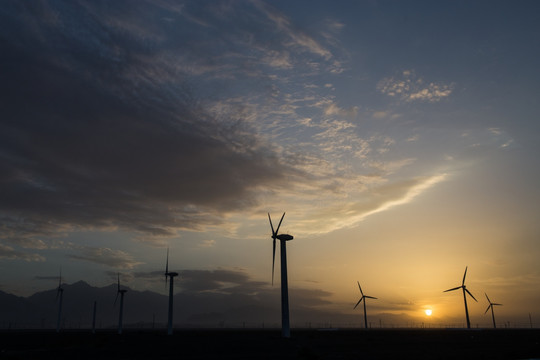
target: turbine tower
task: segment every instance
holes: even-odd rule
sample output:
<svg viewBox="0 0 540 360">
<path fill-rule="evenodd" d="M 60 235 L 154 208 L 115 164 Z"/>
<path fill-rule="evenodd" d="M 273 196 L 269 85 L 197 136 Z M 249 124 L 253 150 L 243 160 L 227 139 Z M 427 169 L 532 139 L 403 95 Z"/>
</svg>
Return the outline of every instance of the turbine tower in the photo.
<svg viewBox="0 0 540 360">
<path fill-rule="evenodd" d="M 362 296 L 361 297 L 354 307 L 353 310 L 363 301 L 364 313 L 365 328 L 367 329 L 368 328 L 367 321 L 366 304 L 366 300 L 364 300 L 368 298 L 373 299 L 378 299 L 375 297 L 369 296 L 364 294 L 360 285 L 358 281 L 357 281 L 360 292 Z"/>
<path fill-rule="evenodd" d="M 169 272 L 168 268 L 169 248 L 167 248 L 167 256 L 165 274 L 165 280 L 167 284 L 167 277 L 170 277 L 169 292 L 168 317 L 168 327 L 167 334 L 172 336 L 173 332 L 173 297 L 174 281 L 174 277 L 180 275 L 176 272 Z"/>
<path fill-rule="evenodd" d="M 122 334 L 123 328 L 123 314 L 124 294 L 128 291 L 125 289 L 121 290 L 120 285 L 120 281 L 119 274 L 118 272 L 117 293 L 116 298 L 114 304 L 115 305 L 118 299 L 118 295 L 120 295 L 120 306 L 119 315 L 118 330 L 118 334 Z"/>
<path fill-rule="evenodd" d="M 494 328 L 496 328 L 496 324 L 494 314 L 493 306 L 502 306 L 502 304 L 496 303 L 492 303 L 486 293 L 485 294 L 485 295 L 489 303 L 489 305 L 486 310 L 484 314 L 488 312 L 487 311 L 491 309 L 493 324 Z"/>
<path fill-rule="evenodd" d="M 467 267 L 466 267 L 462 282 L 462 285 L 457 287 L 453 288 L 443 291 L 444 292 L 454 291 L 455 290 L 462 289 L 463 293 L 465 308 L 466 318 L 467 324 L 467 328 L 470 328 L 470 322 L 467 304 L 466 296 L 467 294 L 471 296 L 475 301 L 477 301 L 474 296 L 470 293 L 468 289 L 466 289 L 465 282 L 465 280 L 467 272 Z"/>
<path fill-rule="evenodd" d="M 281 299 L 282 321 L 282 337 L 286 338 L 290 338 L 289 306 L 288 301 L 288 284 L 287 271 L 286 248 L 286 241 L 293 240 L 293 236 L 288 234 L 278 234 L 279 229 L 286 212 L 284 212 L 278 225 L 275 231 L 274 230 L 271 218 L 268 212 L 268 216 L 272 232 L 273 246 L 272 280 L 273 285 L 275 263 L 276 239 L 280 240 L 281 270 Z"/>
<path fill-rule="evenodd" d="M 60 267 L 59 284 L 57 290 L 56 300 L 58 301 L 58 313 L 57 322 L 56 333 L 60 332 L 61 325 L 62 307 L 63 297 L 63 293 L 64 289 L 62 287 L 62 274 L 61 269 Z"/>
</svg>

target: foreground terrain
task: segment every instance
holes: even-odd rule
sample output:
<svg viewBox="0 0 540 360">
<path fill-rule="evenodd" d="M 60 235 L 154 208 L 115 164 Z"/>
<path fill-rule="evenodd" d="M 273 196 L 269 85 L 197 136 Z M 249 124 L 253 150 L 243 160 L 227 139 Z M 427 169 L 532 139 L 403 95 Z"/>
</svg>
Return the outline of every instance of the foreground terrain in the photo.
<svg viewBox="0 0 540 360">
<path fill-rule="evenodd" d="M 122 336 L 113 332 L 103 331 L 93 334 L 87 331 L 66 331 L 58 334 L 53 331 L 0 331 L 0 359 L 185 359 L 370 359 L 393 358 L 450 359 L 460 358 L 479 359 L 540 359 L 540 329 L 498 329 L 494 330 L 438 329 L 392 329 L 354 330 L 293 330 L 291 339 L 281 339 L 279 330 L 177 330 L 173 336 L 166 336 L 163 331 L 126 331 Z"/>
</svg>

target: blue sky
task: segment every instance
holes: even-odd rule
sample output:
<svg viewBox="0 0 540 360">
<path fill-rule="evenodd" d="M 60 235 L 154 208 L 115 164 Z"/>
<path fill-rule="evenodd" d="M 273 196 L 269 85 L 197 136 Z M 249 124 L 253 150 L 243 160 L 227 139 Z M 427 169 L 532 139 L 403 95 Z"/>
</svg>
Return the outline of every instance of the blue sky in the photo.
<svg viewBox="0 0 540 360">
<path fill-rule="evenodd" d="M 287 212 L 282 228 L 296 237 L 288 244 L 290 287 L 324 292 L 326 311 L 349 314 L 357 300 L 356 280 L 378 299 L 374 312 L 420 316 L 428 306 L 439 319 L 463 321 L 460 297 L 441 292 L 458 284 L 467 265 L 469 288 L 479 300 L 483 291 L 506 306 L 498 312 L 516 322 L 538 312 L 540 277 L 537 266 L 539 225 L 538 106 L 539 5 L 533 1 L 410 1 L 295 1 L 79 2 L 61 1 L 5 2 L 0 10 L 1 45 L 0 196 L 0 283 L 4 291 L 25 295 L 56 285 L 36 278 L 56 276 L 61 266 L 67 283 L 82 279 L 96 286 L 108 285 L 120 271 L 128 287 L 164 291 L 147 276 L 162 269 L 167 245 L 171 248 L 171 261 L 180 272 L 225 270 L 256 282 L 270 282 L 271 242 L 267 211 L 276 218 Z M 474 316 L 488 323 L 482 302 Z"/>
</svg>

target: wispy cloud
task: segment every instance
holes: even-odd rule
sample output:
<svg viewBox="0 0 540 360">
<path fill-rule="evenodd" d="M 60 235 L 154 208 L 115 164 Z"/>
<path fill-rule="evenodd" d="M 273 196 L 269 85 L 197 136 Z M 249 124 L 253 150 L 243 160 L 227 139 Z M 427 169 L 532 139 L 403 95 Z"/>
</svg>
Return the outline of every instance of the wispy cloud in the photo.
<svg viewBox="0 0 540 360">
<path fill-rule="evenodd" d="M 310 234 L 318 234 L 330 232 L 338 229 L 351 227 L 358 224 L 366 218 L 372 215 L 383 212 L 392 208 L 409 203 L 426 191 L 437 184 L 447 179 L 447 174 L 438 174 L 432 176 L 407 180 L 390 184 L 376 186 L 363 194 L 360 191 L 356 196 L 357 200 L 353 199 L 341 201 L 340 203 L 320 209 L 314 209 L 307 217 L 308 220 L 298 220 L 295 224 L 295 230 L 303 235 Z"/>
<path fill-rule="evenodd" d="M 38 254 L 33 253 L 29 253 L 25 251 L 18 251 L 11 247 L 6 245 L 0 244 L 0 259 L 15 260 L 22 260 L 30 262 L 36 262 L 45 261 L 44 257 Z"/>
<path fill-rule="evenodd" d="M 142 262 L 137 261 L 129 254 L 123 251 L 106 248 L 102 248 L 76 245 L 72 248 L 78 251 L 78 253 L 69 255 L 67 257 L 78 260 L 82 260 L 121 269 L 131 269 L 138 265 L 142 264 Z"/>
<path fill-rule="evenodd" d="M 407 102 L 419 101 L 432 102 L 437 102 L 445 98 L 450 96 L 454 88 L 454 84 L 443 84 L 431 82 L 426 82 L 423 78 L 419 77 L 412 71 L 407 70 L 395 77 L 390 77 L 382 79 L 376 88 L 382 93 L 389 96 L 398 98 Z"/>
</svg>

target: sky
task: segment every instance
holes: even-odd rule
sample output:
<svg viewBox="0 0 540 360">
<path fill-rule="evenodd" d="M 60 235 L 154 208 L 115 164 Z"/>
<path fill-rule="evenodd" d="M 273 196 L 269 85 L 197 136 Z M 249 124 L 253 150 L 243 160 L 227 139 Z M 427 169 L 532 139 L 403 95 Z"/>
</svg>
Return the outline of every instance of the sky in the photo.
<svg viewBox="0 0 540 360">
<path fill-rule="evenodd" d="M 368 302 L 370 315 L 390 314 L 435 323 L 464 324 L 463 295 L 443 291 L 460 285 L 467 266 L 466 286 L 479 302 L 468 299 L 471 322 L 489 327 L 486 294 L 502 306 L 495 309 L 500 322 L 528 326 L 530 318 L 540 324 L 540 240 L 540 178 L 539 105 L 540 5 L 537 1 L 261 1 L 4 1 L 0 10 L 0 290 L 22 296 L 56 287 L 60 270 L 66 284 L 83 280 L 94 286 L 109 286 L 120 272 L 124 284 L 133 289 L 167 293 L 162 283 L 167 246 L 170 250 L 169 268 L 180 273 L 175 283 L 177 292 L 230 293 L 249 285 L 246 297 L 279 290 L 279 270 L 271 285 L 272 243 L 268 212 L 275 222 L 286 212 L 280 231 L 295 236 L 287 244 L 290 302 L 362 323 L 362 309 L 352 310 L 360 296 L 357 280 L 366 294 L 379 298 Z"/>
</svg>

